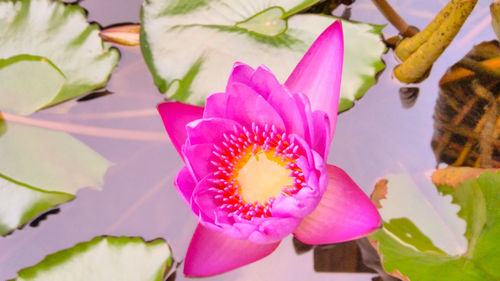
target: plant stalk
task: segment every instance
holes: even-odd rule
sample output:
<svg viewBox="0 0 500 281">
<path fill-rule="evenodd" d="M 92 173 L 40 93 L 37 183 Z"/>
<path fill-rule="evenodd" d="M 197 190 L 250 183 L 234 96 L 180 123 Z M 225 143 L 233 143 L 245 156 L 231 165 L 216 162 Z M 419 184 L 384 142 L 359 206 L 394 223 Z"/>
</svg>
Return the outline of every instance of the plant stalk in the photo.
<svg viewBox="0 0 500 281">
<path fill-rule="evenodd" d="M 398 14 L 386 0 L 371 0 L 379 10 L 385 17 L 400 33 L 404 37 L 412 37 L 418 33 L 418 29 L 412 26 L 408 25 L 406 21 Z"/>
<path fill-rule="evenodd" d="M 394 70 L 395 77 L 405 83 L 414 83 L 419 82 L 424 79 L 435 61 L 444 51 L 454 38 L 469 15 L 477 2 L 477 0 L 451 0 L 451 4 L 456 3 L 454 8 L 441 24 L 424 43 L 415 50 L 402 64 L 397 66 Z M 400 47 L 399 45 L 396 50 Z"/>
</svg>

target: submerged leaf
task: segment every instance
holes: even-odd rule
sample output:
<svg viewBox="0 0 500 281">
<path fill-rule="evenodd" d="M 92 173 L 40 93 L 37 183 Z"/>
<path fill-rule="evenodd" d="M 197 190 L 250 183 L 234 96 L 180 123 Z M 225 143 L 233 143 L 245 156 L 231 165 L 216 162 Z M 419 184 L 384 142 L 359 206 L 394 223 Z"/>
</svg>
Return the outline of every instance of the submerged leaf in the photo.
<svg viewBox="0 0 500 281">
<path fill-rule="evenodd" d="M 71 248 L 49 255 L 42 261 L 34 266 L 20 270 L 17 278 L 10 281 L 34 280 L 39 281 L 69 281 L 96 281 L 109 280 L 132 281 L 162 281 L 172 265 L 172 258 L 170 249 L 167 243 L 160 239 L 148 242 L 136 237 L 96 237 L 90 241 L 80 243 Z"/>
<path fill-rule="evenodd" d="M 43 107 L 50 106 L 81 95 L 104 86 L 117 63 L 119 56 L 117 50 L 111 49 L 109 44 L 104 44 L 99 37 L 99 27 L 95 24 L 88 24 L 85 12 L 81 7 L 50 0 L 7 0 L 0 3 L 0 61 L 0 76 L 1 84 L 0 89 L 2 101 L 0 109 L 23 114 L 29 114 Z M 37 62 L 36 57 L 43 58 L 42 62 Z"/>
<path fill-rule="evenodd" d="M 319 1 L 309 0 L 278 1 L 262 0 L 248 2 L 243 0 L 231 1 L 200 1 L 152 0 L 144 2 L 141 15 L 141 46 L 144 57 L 153 75 L 156 84 L 162 92 L 166 92 L 167 98 L 198 105 L 202 105 L 209 94 L 224 91 L 226 80 L 235 61 L 240 61 L 255 67 L 263 63 L 276 75 L 280 82 L 284 82 L 306 51 L 323 30 L 337 19 L 331 16 L 307 14 L 293 15 Z M 382 26 L 342 21 L 345 35 L 345 54 L 340 104 L 340 111 L 350 108 L 355 100 L 360 98 L 375 82 L 375 74 L 385 67 L 380 57 L 385 50 L 385 46 L 380 38 Z"/>
<path fill-rule="evenodd" d="M 382 201 L 381 213 L 384 220 L 384 228 L 370 237 L 381 256 L 384 269 L 388 272 L 400 277 L 404 276 L 406 280 L 461 280 L 465 281 L 482 280 L 499 280 L 500 273 L 497 269 L 500 259 L 497 250 L 500 245 L 500 209 L 500 174 L 486 172 L 476 179 L 469 179 L 455 188 L 447 186 L 438 186 L 439 191 L 446 195 L 451 195 L 452 202 L 446 202 L 449 196 L 421 202 L 418 198 L 430 192 L 422 187 L 420 189 L 411 182 L 400 177 L 389 177 L 387 199 Z M 462 231 L 457 228 L 456 221 L 458 217 L 466 222 L 465 232 L 462 237 Z M 449 213 L 457 204 L 460 208 L 455 219 Z M 421 196 L 400 196 L 404 193 L 414 194 L 414 190 L 420 190 Z M 405 217 L 409 209 L 415 216 Z M 404 208 L 390 208 L 395 205 L 404 206 Z M 459 242 L 466 238 L 466 243 Z"/>
<path fill-rule="evenodd" d="M 57 205 L 72 199 L 78 190 L 84 187 L 100 188 L 103 182 L 103 177 L 111 163 L 83 143 L 66 133 L 50 131 L 34 127 L 10 123 L 6 127 L 0 119 L 0 127 L 7 128 L 4 134 L 0 136 L 0 154 L 3 158 L 0 162 L 0 235 L 4 235 L 21 226 L 35 216 Z"/>
</svg>

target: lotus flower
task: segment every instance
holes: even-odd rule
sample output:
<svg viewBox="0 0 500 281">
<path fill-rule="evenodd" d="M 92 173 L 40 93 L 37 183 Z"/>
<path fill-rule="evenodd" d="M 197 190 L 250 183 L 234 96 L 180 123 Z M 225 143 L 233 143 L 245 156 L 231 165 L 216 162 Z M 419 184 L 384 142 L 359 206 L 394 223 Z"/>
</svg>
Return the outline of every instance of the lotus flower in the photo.
<svg viewBox="0 0 500 281">
<path fill-rule="evenodd" d="M 299 63 L 284 85 L 280 84 L 272 73 L 264 65 L 254 69 L 242 63 L 236 63 L 229 78 L 225 92 L 208 96 L 205 108 L 174 102 L 161 103 L 158 107 L 168 133 L 174 145 L 186 164 L 175 179 L 175 186 L 199 220 L 185 258 L 184 273 L 188 276 L 207 276 L 222 273 L 245 265 L 267 256 L 276 249 L 283 238 L 292 233 L 299 240 L 308 244 L 322 244 L 340 242 L 358 238 L 379 228 L 381 223 L 379 214 L 369 199 L 347 174 L 337 167 L 325 163 L 335 127 L 339 98 L 343 53 L 343 36 L 340 22 L 335 22 L 320 35 Z"/>
</svg>

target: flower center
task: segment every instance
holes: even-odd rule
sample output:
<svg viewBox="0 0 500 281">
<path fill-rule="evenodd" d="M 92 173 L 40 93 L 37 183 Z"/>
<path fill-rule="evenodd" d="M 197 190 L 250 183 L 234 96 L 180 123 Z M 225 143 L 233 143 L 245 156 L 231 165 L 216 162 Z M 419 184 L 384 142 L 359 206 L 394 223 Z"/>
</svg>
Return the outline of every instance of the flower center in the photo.
<svg viewBox="0 0 500 281">
<path fill-rule="evenodd" d="M 234 133 L 224 134 L 224 141 L 219 145 L 214 145 L 213 153 L 216 157 L 212 162 L 216 169 L 213 185 L 210 189 L 220 209 L 228 213 L 228 217 L 238 217 L 250 220 L 255 217 L 271 217 L 270 207 L 277 196 L 281 194 L 287 196 L 297 193 L 306 183 L 302 172 L 295 162 L 300 156 L 300 147 L 284 133 L 279 133 L 274 126 L 261 127 L 253 124 L 251 130 L 244 127 L 240 130 L 235 128 Z"/>
<path fill-rule="evenodd" d="M 271 155 L 274 153 L 259 151 L 257 154 L 252 154 L 246 163 L 237 173 L 236 179 L 239 184 L 241 196 L 246 202 L 266 202 L 269 198 L 278 196 L 284 187 L 293 185 L 293 179 L 290 175 L 290 170 L 286 168 L 284 163 L 278 162 L 280 159 Z"/>
</svg>

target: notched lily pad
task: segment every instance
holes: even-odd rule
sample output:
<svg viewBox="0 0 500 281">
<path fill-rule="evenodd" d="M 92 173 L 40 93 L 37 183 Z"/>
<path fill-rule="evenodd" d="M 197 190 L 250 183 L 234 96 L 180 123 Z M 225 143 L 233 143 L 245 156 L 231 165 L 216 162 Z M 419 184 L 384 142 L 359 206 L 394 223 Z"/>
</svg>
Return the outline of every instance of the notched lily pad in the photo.
<svg viewBox="0 0 500 281">
<path fill-rule="evenodd" d="M 284 82 L 288 76 L 313 42 L 326 27 L 333 23 L 336 18 L 330 16 L 309 14 L 295 14 L 319 1 L 283 0 L 261 0 L 249 2 L 245 0 L 201 1 L 149 0 L 144 2 L 141 14 L 141 48 L 145 59 L 160 91 L 166 93 L 166 98 L 203 106 L 206 97 L 211 93 L 224 91 L 227 79 L 235 62 L 240 61 L 255 67 L 262 64 L 270 68 L 280 81 Z M 375 75 L 386 66 L 380 58 L 386 48 L 380 37 L 382 26 L 351 22 L 342 20 L 345 36 L 345 54 L 340 106 L 339 110 L 343 111 L 353 106 L 354 100 L 359 99 L 375 82 Z"/>
<path fill-rule="evenodd" d="M 418 188 L 410 181 L 406 181 L 407 185 L 402 185 L 401 176 L 389 178 L 387 198 L 380 201 L 382 205 L 381 212 L 384 222 L 384 228 L 370 237 L 378 250 L 385 270 L 394 275 L 405 280 L 461 280 L 465 281 L 482 280 L 500 280 L 500 273 L 497 268 L 500 263 L 500 257 L 497 250 L 500 245 L 500 207 L 500 173 L 485 172 L 476 179 L 472 178 L 462 183 L 455 188 L 448 186 L 438 186 L 438 190 L 444 195 L 443 199 L 438 199 L 421 202 L 418 196 L 391 196 L 391 192 L 414 194 L 413 190 Z M 446 210 L 452 210 L 453 206 L 459 206 L 458 217 L 467 223 L 464 232 L 453 226 L 455 218 L 450 217 Z M 403 209 L 390 208 L 398 205 L 406 206 L 407 210 L 413 210 L 414 216 L 409 218 L 404 216 L 408 212 Z M 452 201 L 446 204 L 444 198 L 451 196 Z M 465 245 L 455 238 L 462 238 L 466 240 Z M 420 190 L 421 197 L 430 193 Z M 444 231 L 431 231 L 444 226 Z M 458 248 L 451 247 L 454 243 Z M 391 187 L 391 181 L 396 184 Z M 460 244 L 465 246 L 462 250 Z M 384 211 L 386 207 L 390 209 Z"/>
<path fill-rule="evenodd" d="M 29 114 L 41 108 L 53 105 L 103 87 L 106 83 L 119 58 L 119 53 L 101 40 L 99 36 L 99 26 L 87 23 L 85 11 L 81 7 L 50 0 L 8 0 L 0 2 L 0 58 L 0 97 L 2 101 L 0 109 L 20 114 Z"/>
<path fill-rule="evenodd" d="M 80 243 L 73 247 L 47 256 L 44 260 L 34 266 L 20 270 L 17 278 L 9 281 L 26 281 L 30 280 L 43 281 L 65 281 L 69 280 L 76 281 L 96 281 L 109 280 L 132 281 L 161 281 L 172 266 L 173 261 L 170 248 L 165 241 L 158 239 L 147 243 L 139 237 L 96 237 L 90 241 Z"/>
</svg>

